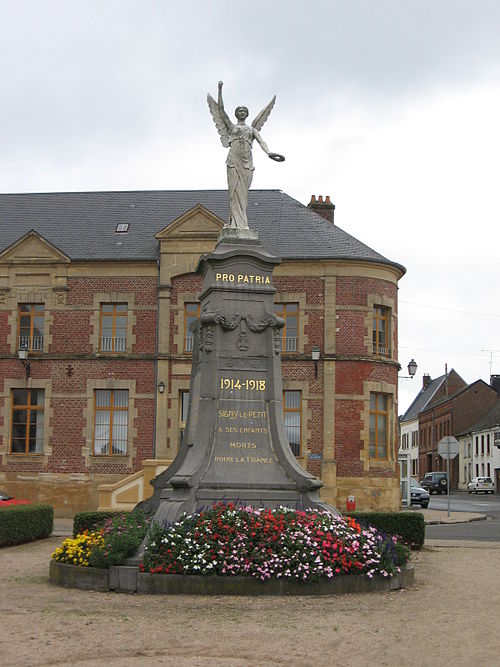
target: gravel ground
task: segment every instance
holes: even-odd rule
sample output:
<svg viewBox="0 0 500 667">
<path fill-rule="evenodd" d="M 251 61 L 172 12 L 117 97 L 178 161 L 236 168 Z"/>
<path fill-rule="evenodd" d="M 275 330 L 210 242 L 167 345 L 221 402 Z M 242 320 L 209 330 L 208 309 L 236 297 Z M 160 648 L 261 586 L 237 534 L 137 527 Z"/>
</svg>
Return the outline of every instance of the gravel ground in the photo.
<svg viewBox="0 0 500 667">
<path fill-rule="evenodd" d="M 356 666 L 375 665 L 402 666 L 499 664 L 500 644 L 494 625 L 500 616 L 500 601 L 495 593 L 500 569 L 500 543 L 448 543 L 444 546 L 431 542 L 413 558 L 416 570 L 415 585 L 406 590 L 387 593 L 307 598 L 268 598 L 177 596 L 145 596 L 62 589 L 48 584 L 48 564 L 51 552 L 62 541 L 60 536 L 35 543 L 0 549 L 0 624 L 0 665 L 8 667 L 54 665 L 85 666 L 104 665 L 130 667 L 154 665 L 238 667 L 269 665 L 326 666 L 337 665 Z"/>
</svg>

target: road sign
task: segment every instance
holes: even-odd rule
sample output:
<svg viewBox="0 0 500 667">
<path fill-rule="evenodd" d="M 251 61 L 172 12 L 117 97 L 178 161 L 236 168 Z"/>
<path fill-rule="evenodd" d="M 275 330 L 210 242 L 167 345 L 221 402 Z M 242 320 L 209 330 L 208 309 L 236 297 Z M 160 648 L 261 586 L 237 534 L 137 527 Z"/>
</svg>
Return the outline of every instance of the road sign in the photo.
<svg viewBox="0 0 500 667">
<path fill-rule="evenodd" d="M 444 459 L 453 459 L 458 455 L 459 451 L 459 444 L 457 439 L 452 436 L 445 436 L 438 442 L 438 452 L 440 456 Z"/>
</svg>

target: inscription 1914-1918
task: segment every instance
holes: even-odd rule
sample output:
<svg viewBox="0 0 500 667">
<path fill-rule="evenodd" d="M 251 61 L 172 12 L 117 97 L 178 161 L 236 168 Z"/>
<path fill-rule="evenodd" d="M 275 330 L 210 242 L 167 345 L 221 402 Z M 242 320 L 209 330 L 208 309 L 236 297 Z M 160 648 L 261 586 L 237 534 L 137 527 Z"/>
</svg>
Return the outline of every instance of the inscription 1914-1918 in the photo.
<svg viewBox="0 0 500 667">
<path fill-rule="evenodd" d="M 256 391 L 266 391 L 266 379 L 242 379 L 236 378 L 220 377 L 220 390 L 233 390 Z"/>
</svg>

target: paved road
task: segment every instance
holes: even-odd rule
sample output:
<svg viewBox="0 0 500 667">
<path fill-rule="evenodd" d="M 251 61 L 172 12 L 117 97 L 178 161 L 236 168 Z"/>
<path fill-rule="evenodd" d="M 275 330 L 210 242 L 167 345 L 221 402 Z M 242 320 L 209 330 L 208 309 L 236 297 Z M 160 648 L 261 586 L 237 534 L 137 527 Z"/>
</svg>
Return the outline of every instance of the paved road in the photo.
<svg viewBox="0 0 500 667">
<path fill-rule="evenodd" d="M 484 494 L 472 495 L 462 492 L 453 492 L 450 496 L 450 512 L 477 512 L 487 516 L 486 521 L 476 521 L 468 523 L 461 523 L 432 525 L 426 526 L 426 538 L 431 539 L 456 540 L 468 540 L 486 542 L 500 542 L 500 495 L 494 494 Z M 429 509 L 447 511 L 447 496 L 432 495 L 429 504 Z"/>
</svg>

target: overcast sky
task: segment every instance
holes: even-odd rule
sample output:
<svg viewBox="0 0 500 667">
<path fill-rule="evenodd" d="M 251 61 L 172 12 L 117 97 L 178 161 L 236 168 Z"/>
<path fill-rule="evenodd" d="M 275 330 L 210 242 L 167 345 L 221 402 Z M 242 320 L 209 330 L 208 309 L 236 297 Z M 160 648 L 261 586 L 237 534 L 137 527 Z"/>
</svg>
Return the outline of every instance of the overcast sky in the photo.
<svg viewBox="0 0 500 667">
<path fill-rule="evenodd" d="M 336 224 L 385 256 L 408 267 L 400 286 L 400 360 L 404 370 L 411 357 L 419 363 L 415 380 L 401 380 L 399 413 L 405 410 L 421 386 L 423 373 L 440 376 L 448 363 L 469 382 L 500 372 L 499 190 L 500 179 L 500 0 L 254 0 L 245 4 L 220 0 L 0 0 L 0 192 L 225 188 L 225 155 L 206 105 L 206 92 L 217 93 L 217 80 L 223 80 L 227 109 L 246 104 L 252 117 L 277 93 L 277 103 L 262 133 L 272 151 L 286 154 L 285 163 L 271 162 L 256 146 L 254 188 L 278 188 L 306 204 L 312 194 L 330 195 L 336 206 Z"/>
</svg>

